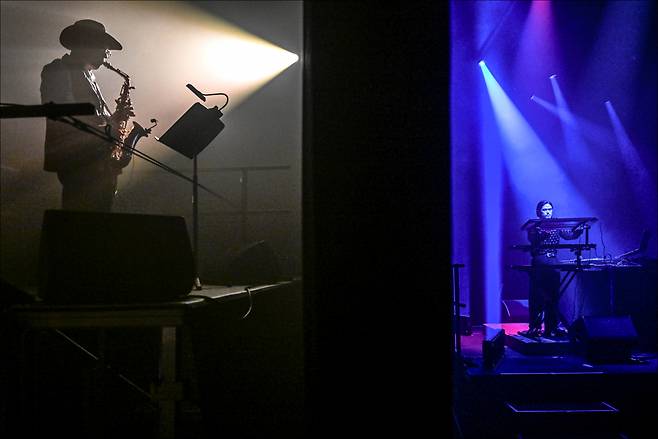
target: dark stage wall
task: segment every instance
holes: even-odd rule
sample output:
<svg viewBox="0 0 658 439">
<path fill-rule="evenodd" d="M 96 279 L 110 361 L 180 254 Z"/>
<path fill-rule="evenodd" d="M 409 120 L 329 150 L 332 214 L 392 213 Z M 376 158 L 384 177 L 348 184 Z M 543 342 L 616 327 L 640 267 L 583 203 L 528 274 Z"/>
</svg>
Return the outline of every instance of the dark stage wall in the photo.
<svg viewBox="0 0 658 439">
<path fill-rule="evenodd" d="M 450 425 L 444 406 L 450 394 L 449 374 L 443 372 L 450 361 L 450 315 L 449 248 L 450 242 L 448 88 L 448 3 L 392 3 L 310 2 L 305 5 L 305 42 L 306 60 L 304 104 L 304 268 L 308 403 L 312 437 L 340 437 L 347 431 L 356 436 L 398 435 L 405 436 L 443 434 Z"/>
</svg>

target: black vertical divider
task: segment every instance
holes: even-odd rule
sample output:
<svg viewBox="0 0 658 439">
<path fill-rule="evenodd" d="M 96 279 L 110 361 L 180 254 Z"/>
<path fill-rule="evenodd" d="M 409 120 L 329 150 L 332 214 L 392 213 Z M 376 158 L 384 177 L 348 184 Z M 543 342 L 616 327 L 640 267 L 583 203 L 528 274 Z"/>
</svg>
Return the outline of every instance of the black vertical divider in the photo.
<svg viewBox="0 0 658 439">
<path fill-rule="evenodd" d="M 364 435 L 446 432 L 451 419 L 441 420 L 441 409 L 450 398 L 451 295 L 450 280 L 450 180 L 448 3 L 308 2 L 304 6 L 305 47 L 303 151 L 304 307 L 306 343 L 307 425 L 311 437 L 340 436 L 346 431 Z"/>
</svg>

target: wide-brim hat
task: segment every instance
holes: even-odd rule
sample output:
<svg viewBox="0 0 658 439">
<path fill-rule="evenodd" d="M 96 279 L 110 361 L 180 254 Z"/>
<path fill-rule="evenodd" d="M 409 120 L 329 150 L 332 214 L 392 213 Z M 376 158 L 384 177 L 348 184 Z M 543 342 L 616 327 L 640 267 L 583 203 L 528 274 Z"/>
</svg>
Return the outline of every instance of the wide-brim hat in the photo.
<svg viewBox="0 0 658 439">
<path fill-rule="evenodd" d="M 101 48 L 113 50 L 122 50 L 122 45 L 113 37 L 106 32 L 104 25 L 96 21 L 87 19 L 77 21 L 63 30 L 60 35 L 60 42 L 66 49 L 81 48 Z"/>
</svg>

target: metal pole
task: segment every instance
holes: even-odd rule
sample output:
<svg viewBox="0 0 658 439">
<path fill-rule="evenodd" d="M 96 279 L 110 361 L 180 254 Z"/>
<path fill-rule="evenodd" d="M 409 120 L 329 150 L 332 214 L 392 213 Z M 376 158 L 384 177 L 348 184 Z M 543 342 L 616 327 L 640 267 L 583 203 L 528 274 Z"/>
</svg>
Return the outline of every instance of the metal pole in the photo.
<svg viewBox="0 0 658 439">
<path fill-rule="evenodd" d="M 454 344 L 453 348 L 455 353 L 460 354 L 461 352 L 461 339 L 460 316 L 460 306 L 461 308 L 459 285 L 459 268 L 463 267 L 463 264 L 452 264 L 452 270 L 453 316 L 453 332 L 454 330 L 453 338 Z"/>
<path fill-rule="evenodd" d="M 247 232 L 246 234 L 247 225 L 247 221 L 248 197 L 247 193 L 248 177 L 248 171 L 246 168 L 242 168 L 241 171 L 241 218 L 240 235 L 242 244 L 246 244 Z"/>
<path fill-rule="evenodd" d="M 196 152 L 193 157 L 193 197 L 192 201 L 193 207 L 193 250 L 195 273 L 195 290 L 201 290 L 202 288 L 199 276 L 199 260 L 198 253 L 199 255 L 198 244 L 198 178 L 197 157 Z"/>
</svg>

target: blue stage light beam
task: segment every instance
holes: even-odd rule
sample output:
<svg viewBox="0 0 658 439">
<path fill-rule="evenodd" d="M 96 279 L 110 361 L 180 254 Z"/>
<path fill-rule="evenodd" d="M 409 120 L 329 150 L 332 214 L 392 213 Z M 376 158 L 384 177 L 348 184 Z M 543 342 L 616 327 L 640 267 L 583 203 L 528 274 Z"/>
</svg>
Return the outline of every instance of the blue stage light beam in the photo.
<svg viewBox="0 0 658 439">
<path fill-rule="evenodd" d="M 537 200 L 550 199 L 558 205 L 560 216 L 583 216 L 593 211 L 590 205 L 574 185 L 494 77 L 485 62 L 478 63 L 482 71 L 498 132 L 483 133 L 484 158 L 497 154 L 502 156 L 502 160 L 518 206 L 524 217 L 516 219 L 520 225 L 533 214 Z M 492 228 L 485 233 L 487 260 L 486 271 L 491 280 L 499 279 L 502 268 L 500 261 L 501 242 L 498 230 Z M 494 300 L 500 301 L 500 286 L 488 280 L 485 286 L 487 302 L 487 318 L 497 312 Z M 491 204 L 496 207 L 491 214 L 484 208 L 485 215 L 501 215 L 503 206 Z M 500 216 L 494 226 L 500 227 Z M 499 138 L 499 143 L 488 139 Z M 490 148 L 501 148 L 491 152 Z M 494 175 L 496 171 L 488 171 Z M 492 166 L 488 161 L 486 166 Z"/>
<path fill-rule="evenodd" d="M 502 259 L 502 210 L 498 207 L 502 205 L 503 195 L 503 168 L 499 136 L 492 136 L 488 134 L 496 131 L 496 121 L 489 117 L 481 117 L 480 142 L 482 146 L 480 164 L 482 204 L 481 208 L 482 216 L 481 222 L 483 229 L 482 235 L 483 240 L 482 245 L 483 259 L 484 316 L 487 322 L 501 322 L 501 311 Z M 481 94 L 480 112 L 488 107 L 485 95 Z M 479 61 L 480 68 L 486 68 L 484 61 Z"/>
<path fill-rule="evenodd" d="M 578 129 L 580 134 L 587 140 L 602 144 L 605 144 L 613 133 L 610 129 L 589 121 L 576 115 L 569 110 L 562 109 L 550 102 L 535 95 L 529 99 L 539 105 L 560 119 L 562 124 L 568 127 L 568 129 Z"/>
<path fill-rule="evenodd" d="M 560 201 L 562 216 L 572 210 L 581 214 L 583 210 L 589 209 L 588 203 L 584 200 L 577 189 L 570 181 L 562 169 L 535 132 L 516 107 L 496 80 L 486 65 L 484 62 L 480 66 L 482 70 L 493 111 L 503 143 L 502 151 L 505 164 L 510 176 L 510 180 L 521 207 L 525 207 L 524 211 L 533 212 L 536 201 L 548 197 Z"/>
<path fill-rule="evenodd" d="M 587 143 L 583 137 L 580 127 L 577 123 L 573 123 L 574 119 L 571 111 L 558 83 L 557 75 L 553 74 L 549 78 L 556 101 L 559 118 L 561 122 L 568 158 L 568 163 L 578 166 L 583 166 L 583 164 L 592 163 L 592 158 L 589 153 L 589 148 Z M 567 118 L 570 119 L 571 123 L 566 122 Z"/>
<path fill-rule="evenodd" d="M 605 106 L 610 119 L 613 130 L 614 131 L 622 160 L 632 182 L 630 186 L 637 189 L 641 189 L 656 186 L 652 183 L 648 172 L 640 157 L 636 148 L 627 133 L 611 101 L 605 101 Z"/>
</svg>

